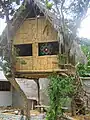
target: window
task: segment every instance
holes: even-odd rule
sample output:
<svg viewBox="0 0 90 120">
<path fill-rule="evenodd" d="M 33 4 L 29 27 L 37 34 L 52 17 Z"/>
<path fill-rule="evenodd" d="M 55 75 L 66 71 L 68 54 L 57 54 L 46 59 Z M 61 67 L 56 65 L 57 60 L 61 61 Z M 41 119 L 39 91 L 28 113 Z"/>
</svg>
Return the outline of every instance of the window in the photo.
<svg viewBox="0 0 90 120">
<path fill-rule="evenodd" d="M 10 91 L 11 86 L 10 82 L 6 81 L 0 81 L 0 91 Z"/>
<path fill-rule="evenodd" d="M 20 45 L 15 45 L 15 49 L 16 49 L 18 57 L 19 56 L 32 56 L 32 44 L 24 44 Z"/>
<path fill-rule="evenodd" d="M 39 46 L 38 50 L 38 54 L 39 56 L 50 55 L 57 55 L 59 52 L 59 43 L 57 42 L 50 42 L 46 43 L 39 43 L 38 48 Z"/>
</svg>

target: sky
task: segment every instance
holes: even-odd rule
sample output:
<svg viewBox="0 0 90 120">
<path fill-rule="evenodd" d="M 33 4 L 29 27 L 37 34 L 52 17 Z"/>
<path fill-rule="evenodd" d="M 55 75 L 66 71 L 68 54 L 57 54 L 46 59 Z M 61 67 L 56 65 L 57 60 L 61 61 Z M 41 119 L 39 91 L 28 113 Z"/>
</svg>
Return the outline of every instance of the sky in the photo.
<svg viewBox="0 0 90 120">
<path fill-rule="evenodd" d="M 83 20 L 79 29 L 78 35 L 81 37 L 84 37 L 90 39 L 90 10 L 89 8 L 87 15 L 87 17 Z M 1 19 L 0 20 L 0 36 L 1 34 L 4 29 L 6 25 L 5 20 Z"/>
<path fill-rule="evenodd" d="M 4 30 L 6 25 L 5 20 L 6 19 L 1 19 L 0 17 L 0 36 L 2 34 L 3 30 Z M 12 8 L 18 9 L 20 5 L 19 4 L 18 7 L 14 1 L 12 5 L 14 7 Z M 21 0 L 20 4 L 22 3 L 22 0 Z"/>
<path fill-rule="evenodd" d="M 0 19 L 0 36 L 1 34 L 4 29 L 6 25 L 5 20 L 4 19 Z"/>
<path fill-rule="evenodd" d="M 82 22 L 79 30 L 79 34 L 77 34 L 81 37 L 89 38 L 90 40 L 90 9 L 89 9 L 87 14 L 85 18 Z"/>
</svg>

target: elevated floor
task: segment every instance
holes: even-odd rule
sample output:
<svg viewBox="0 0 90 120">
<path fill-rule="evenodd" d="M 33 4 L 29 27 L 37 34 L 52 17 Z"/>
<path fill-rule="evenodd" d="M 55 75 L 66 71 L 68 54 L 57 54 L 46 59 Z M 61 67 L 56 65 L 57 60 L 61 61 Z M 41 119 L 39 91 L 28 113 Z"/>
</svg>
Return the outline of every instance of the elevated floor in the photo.
<svg viewBox="0 0 90 120">
<path fill-rule="evenodd" d="M 48 70 L 39 70 L 25 71 L 17 71 L 15 72 L 16 78 L 20 78 L 33 79 L 42 78 L 46 78 L 54 73 L 57 73 L 63 75 L 75 75 L 76 72 L 75 67 L 70 64 L 65 64 L 60 66 L 61 68 L 60 69 Z"/>
</svg>

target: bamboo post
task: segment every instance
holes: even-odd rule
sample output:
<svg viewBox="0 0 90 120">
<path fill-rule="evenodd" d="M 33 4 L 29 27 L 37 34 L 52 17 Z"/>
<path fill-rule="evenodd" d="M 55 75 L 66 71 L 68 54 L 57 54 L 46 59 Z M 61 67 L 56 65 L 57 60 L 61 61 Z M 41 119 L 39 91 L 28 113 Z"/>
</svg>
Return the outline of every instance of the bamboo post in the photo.
<svg viewBox="0 0 90 120">
<path fill-rule="evenodd" d="M 34 79 L 34 81 L 35 81 L 37 85 L 38 97 L 37 103 L 39 106 L 40 102 L 40 89 L 39 78 L 38 79 Z"/>
</svg>

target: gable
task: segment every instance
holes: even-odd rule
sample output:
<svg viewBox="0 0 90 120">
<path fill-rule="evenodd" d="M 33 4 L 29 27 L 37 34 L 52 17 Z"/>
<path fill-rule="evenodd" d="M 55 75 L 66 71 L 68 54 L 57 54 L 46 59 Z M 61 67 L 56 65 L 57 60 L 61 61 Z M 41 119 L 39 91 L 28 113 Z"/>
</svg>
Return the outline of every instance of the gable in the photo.
<svg viewBox="0 0 90 120">
<path fill-rule="evenodd" d="M 26 19 L 22 25 L 21 26 L 16 33 L 16 36 L 15 34 L 13 41 L 14 39 L 14 44 L 26 44 L 36 42 L 45 42 L 56 41 L 57 39 L 57 33 L 50 23 L 49 22 L 49 21 L 44 18 L 46 17 L 42 17 L 38 18 L 34 18 Z"/>
</svg>

